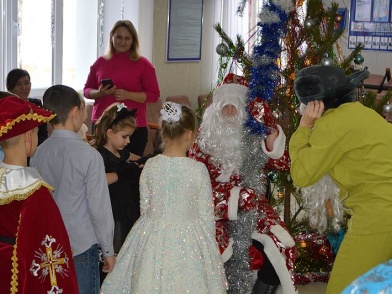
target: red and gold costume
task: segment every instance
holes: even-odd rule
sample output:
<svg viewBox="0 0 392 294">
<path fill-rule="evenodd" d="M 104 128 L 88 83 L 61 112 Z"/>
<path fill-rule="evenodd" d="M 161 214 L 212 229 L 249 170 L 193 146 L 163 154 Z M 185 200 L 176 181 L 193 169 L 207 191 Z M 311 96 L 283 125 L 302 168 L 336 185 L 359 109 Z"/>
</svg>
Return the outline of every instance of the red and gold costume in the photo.
<svg viewBox="0 0 392 294">
<path fill-rule="evenodd" d="M 14 96 L 10 96 L 0 99 L 0 142 L 5 154 L 4 161 L 0 163 L 0 293 L 46 293 L 50 294 L 61 293 L 79 293 L 69 240 L 60 212 L 51 195 L 52 187 L 44 182 L 36 169 L 27 167 L 27 157 L 31 155 L 37 146 L 38 139 L 37 134 L 33 130 L 51 120 L 56 115 L 31 103 Z"/>
<path fill-rule="evenodd" d="M 36 169 L 4 164 L 0 161 L 0 278 L 0 293 L 78 293 L 77 281 L 72 256 L 69 240 L 60 212 L 51 195 L 53 188 L 43 181 Z"/>
</svg>

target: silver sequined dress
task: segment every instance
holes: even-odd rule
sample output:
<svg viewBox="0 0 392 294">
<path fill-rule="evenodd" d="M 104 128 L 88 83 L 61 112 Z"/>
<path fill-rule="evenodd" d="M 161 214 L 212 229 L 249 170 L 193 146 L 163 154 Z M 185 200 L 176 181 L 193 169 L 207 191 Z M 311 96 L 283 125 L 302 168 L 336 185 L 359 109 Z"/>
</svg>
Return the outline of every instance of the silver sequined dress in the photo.
<svg viewBox="0 0 392 294">
<path fill-rule="evenodd" d="M 142 173 L 140 181 L 140 198 L 141 216 L 132 229 L 119 253 L 114 270 L 106 277 L 100 292 L 105 294 L 116 293 L 171 293 L 226 293 L 227 285 L 221 258 L 215 238 L 215 228 L 213 208 L 213 201 L 209 176 L 205 165 L 189 158 L 183 157 L 168 157 L 164 155 L 157 155 L 147 161 Z"/>
</svg>

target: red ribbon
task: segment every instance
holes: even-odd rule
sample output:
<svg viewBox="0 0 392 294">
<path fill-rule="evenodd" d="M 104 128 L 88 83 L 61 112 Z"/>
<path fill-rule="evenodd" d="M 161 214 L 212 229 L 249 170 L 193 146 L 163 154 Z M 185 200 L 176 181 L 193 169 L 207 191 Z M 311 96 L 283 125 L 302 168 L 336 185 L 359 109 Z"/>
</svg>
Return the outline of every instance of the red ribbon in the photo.
<svg viewBox="0 0 392 294">
<path fill-rule="evenodd" d="M 249 249 L 250 263 L 250 270 L 260 270 L 262 267 L 264 263 L 264 257 L 262 253 L 252 245 Z"/>
</svg>

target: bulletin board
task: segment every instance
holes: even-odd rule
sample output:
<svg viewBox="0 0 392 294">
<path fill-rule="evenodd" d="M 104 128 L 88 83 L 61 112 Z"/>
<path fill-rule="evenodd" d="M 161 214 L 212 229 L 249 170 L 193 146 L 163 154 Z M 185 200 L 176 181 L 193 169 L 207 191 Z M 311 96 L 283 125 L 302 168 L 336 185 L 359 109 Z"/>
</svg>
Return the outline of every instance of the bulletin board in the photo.
<svg viewBox="0 0 392 294">
<path fill-rule="evenodd" d="M 355 48 L 360 43 L 364 45 L 364 50 L 387 51 L 392 51 L 392 0 L 351 0 L 349 30 L 349 48 Z"/>
<path fill-rule="evenodd" d="M 167 37 L 167 51 L 166 62 L 184 62 L 201 61 L 202 30 L 203 16 L 203 0 L 169 0 L 168 18 Z"/>
</svg>

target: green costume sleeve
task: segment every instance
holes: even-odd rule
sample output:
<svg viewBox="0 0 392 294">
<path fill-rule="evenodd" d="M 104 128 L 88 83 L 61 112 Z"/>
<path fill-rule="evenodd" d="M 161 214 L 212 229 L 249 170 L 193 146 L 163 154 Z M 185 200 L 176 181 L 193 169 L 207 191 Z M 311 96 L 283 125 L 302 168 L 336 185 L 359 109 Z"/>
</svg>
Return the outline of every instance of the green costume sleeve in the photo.
<svg viewBox="0 0 392 294">
<path fill-rule="evenodd" d="M 334 126 L 329 125 L 332 122 L 325 117 L 321 117 L 316 123 L 313 129 L 300 126 L 292 136 L 289 145 L 289 149 L 291 161 L 291 176 L 295 184 L 300 187 L 305 187 L 314 184 L 334 167 L 337 161 L 343 156 L 344 148 L 340 148 L 339 144 L 344 144 L 340 138 L 339 139 L 338 131 L 334 132 Z"/>
</svg>

